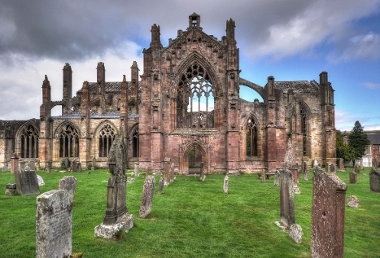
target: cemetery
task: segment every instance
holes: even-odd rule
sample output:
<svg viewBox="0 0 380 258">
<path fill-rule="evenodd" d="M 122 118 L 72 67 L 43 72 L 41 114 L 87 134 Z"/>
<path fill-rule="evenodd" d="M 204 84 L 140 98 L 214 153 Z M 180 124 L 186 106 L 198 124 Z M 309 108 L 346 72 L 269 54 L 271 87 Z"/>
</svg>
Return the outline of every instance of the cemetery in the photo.
<svg viewBox="0 0 380 258">
<path fill-rule="evenodd" d="M 36 171 L 36 174 L 42 177 L 46 184 L 39 186 L 39 193 L 24 195 L 18 192 L 12 195 L 5 194 L 7 184 L 14 182 L 16 176 L 9 171 L 0 173 L 0 181 L 4 192 L 0 196 L 2 206 L 0 216 L 2 228 L 0 251 L 2 257 L 36 257 L 36 250 L 47 248 L 50 252 L 60 248 L 65 252 L 82 253 L 84 257 L 280 257 L 309 257 L 320 246 L 311 244 L 313 237 L 321 237 L 314 231 L 332 230 L 336 236 L 344 231 L 342 250 L 344 255 L 339 257 L 376 257 L 380 251 L 379 241 L 380 237 L 377 218 L 380 207 L 379 197 L 376 186 L 371 185 L 379 182 L 378 173 L 366 168 L 357 173 L 355 184 L 350 182 L 350 174 L 354 169 L 349 167 L 343 172 L 337 172 L 328 177 L 323 168 L 310 169 L 309 180 L 305 180 L 300 175 L 298 185 L 301 193 L 292 195 L 294 203 L 285 205 L 286 211 L 281 204 L 284 200 L 281 188 L 281 178 L 285 176 L 285 172 L 280 170 L 280 185 L 274 185 L 277 176 L 262 181 L 254 174 L 243 174 L 235 176 L 219 174 L 209 175 L 204 180 L 200 180 L 200 175 L 175 175 L 176 180 L 168 180 L 169 184 L 160 188 L 153 181 L 159 182 L 163 175 L 153 173 L 147 176 L 146 171 L 141 168 L 137 175 L 134 169 L 127 169 L 125 174 L 128 178 L 126 186 L 126 212 L 133 217 L 133 225 L 127 233 L 120 231 L 115 233 L 112 240 L 94 235 L 94 228 L 108 217 L 108 205 L 107 190 L 111 173 L 106 169 L 76 172 Z M 318 196 L 328 195 L 330 206 L 319 205 L 316 213 L 321 212 L 323 220 L 330 216 L 334 218 L 331 222 L 333 227 L 322 229 L 318 226 L 313 226 L 313 204 L 322 201 L 317 198 L 313 199 L 313 191 L 322 191 L 312 186 L 318 173 L 324 177 L 317 179 L 327 185 L 328 179 L 333 183 L 328 190 Z M 44 220 L 52 230 L 51 241 L 55 243 L 52 247 L 41 244 L 38 238 L 45 228 L 38 227 Z M 274 222 L 285 219 L 290 224 L 287 231 L 280 228 Z M 302 231 L 301 239 L 289 235 L 293 228 Z M 286 172 L 290 175 L 285 192 L 292 188 L 292 173 Z M 318 241 L 331 248 L 329 236 Z M 339 213 L 334 213 L 339 207 L 343 208 L 343 220 L 339 222 Z M 351 207 L 352 195 L 360 205 Z M 335 192 L 340 192 L 340 200 L 332 198 Z M 52 196 L 54 205 L 49 203 L 46 196 Z M 61 219 L 48 218 L 52 214 L 56 214 Z M 45 205 L 45 210 L 39 210 L 37 205 Z M 70 185 L 67 191 L 61 185 Z M 65 236 L 60 240 L 56 235 Z M 75 196 L 71 199 L 69 192 Z M 62 184 L 63 177 L 67 182 Z"/>
</svg>

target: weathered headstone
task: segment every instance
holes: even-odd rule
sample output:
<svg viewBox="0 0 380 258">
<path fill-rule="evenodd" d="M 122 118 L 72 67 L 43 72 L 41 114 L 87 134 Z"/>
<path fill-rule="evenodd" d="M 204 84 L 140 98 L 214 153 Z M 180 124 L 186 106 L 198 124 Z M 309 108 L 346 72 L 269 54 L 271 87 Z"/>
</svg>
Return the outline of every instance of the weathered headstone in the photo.
<svg viewBox="0 0 380 258">
<path fill-rule="evenodd" d="M 343 158 L 339 158 L 338 161 L 338 170 L 341 171 L 345 171 L 344 163 L 344 159 Z"/>
<path fill-rule="evenodd" d="M 140 207 L 139 216 L 141 218 L 145 218 L 151 211 L 152 203 L 153 199 L 154 189 L 155 180 L 154 176 L 149 176 L 145 179 L 143 187 L 142 199 Z"/>
<path fill-rule="evenodd" d="M 170 182 L 169 177 L 169 170 L 170 162 L 170 158 L 165 158 L 164 163 L 164 185 L 167 186 L 168 186 Z"/>
<path fill-rule="evenodd" d="M 134 173 L 135 177 L 139 177 L 139 167 L 138 163 L 135 163 L 134 169 Z"/>
<path fill-rule="evenodd" d="M 298 224 L 291 224 L 289 228 L 289 235 L 296 243 L 300 244 L 302 242 L 302 238 L 303 234 L 302 227 Z"/>
<path fill-rule="evenodd" d="M 16 189 L 19 194 L 22 195 L 31 195 L 40 194 L 40 193 L 37 176 L 36 172 L 33 170 L 29 170 L 27 166 L 25 170 L 21 170 L 16 173 L 15 174 Z"/>
<path fill-rule="evenodd" d="M 293 188 L 293 180 L 292 173 L 288 170 L 284 169 L 286 170 L 280 170 L 280 222 L 281 226 L 285 228 L 289 228 L 289 226 L 295 223 L 294 191 Z"/>
<path fill-rule="evenodd" d="M 40 175 L 37 175 L 37 177 L 38 185 L 41 186 L 45 185 L 45 183 L 43 179 Z"/>
<path fill-rule="evenodd" d="M 359 199 L 354 195 L 352 195 L 348 197 L 347 201 L 347 205 L 350 207 L 354 208 L 358 208 L 359 206 Z"/>
<path fill-rule="evenodd" d="M 299 175 L 299 170 L 298 166 L 296 162 L 296 156 L 290 137 L 288 140 L 287 147 L 284 160 L 284 168 L 285 170 L 289 170 L 292 174 L 293 184 L 293 190 L 295 194 L 299 194 L 301 193 L 299 187 L 298 189 Z"/>
<path fill-rule="evenodd" d="M 78 170 L 78 162 L 75 158 L 71 163 L 71 171 L 73 172 L 77 172 Z"/>
<path fill-rule="evenodd" d="M 304 180 L 307 181 L 309 180 L 309 169 L 310 168 L 306 167 L 304 173 Z"/>
<path fill-rule="evenodd" d="M 164 181 L 163 177 L 160 177 L 159 181 L 158 190 L 158 194 L 162 194 L 164 186 Z"/>
<path fill-rule="evenodd" d="M 117 233 L 121 230 L 128 232 L 129 229 L 133 227 L 133 215 L 127 213 L 126 200 L 126 184 L 127 178 L 125 173 L 126 167 L 126 154 L 124 145 L 123 136 L 116 135 L 111 147 L 108 158 L 108 164 L 111 175 L 108 181 L 107 190 L 107 205 L 106 214 L 104 218 L 103 223 L 95 227 L 95 236 L 105 238 L 114 238 Z"/>
<path fill-rule="evenodd" d="M 343 257 L 344 237 L 344 225 L 345 203 L 345 196 L 347 188 L 347 185 L 333 173 L 325 173 L 317 171 L 313 179 L 313 193 L 312 216 L 311 248 L 311 257 Z"/>
<path fill-rule="evenodd" d="M 277 169 L 275 172 L 274 179 L 274 186 L 280 186 L 280 173 Z"/>
<path fill-rule="evenodd" d="M 380 192 L 380 171 L 376 170 L 377 169 L 372 169 L 369 175 L 370 181 L 370 190 L 374 192 Z"/>
<path fill-rule="evenodd" d="M 175 167 L 174 163 L 171 163 L 170 168 L 170 183 L 174 182 L 175 179 L 174 174 L 174 167 Z"/>
<path fill-rule="evenodd" d="M 224 178 L 223 192 L 224 194 L 228 194 L 229 182 L 229 178 L 227 174 Z"/>
<path fill-rule="evenodd" d="M 30 170 L 36 170 L 35 162 L 33 161 L 29 161 L 28 164 Z"/>
<path fill-rule="evenodd" d="M 67 191 L 71 201 L 73 201 L 76 188 L 76 183 L 77 181 L 75 177 L 71 176 L 65 176 L 59 181 L 59 185 L 58 189 Z"/>
<path fill-rule="evenodd" d="M 25 169 L 27 166 L 26 162 L 23 160 L 19 160 L 19 170 L 25 170 Z M 29 170 L 29 167 L 28 168 Z"/>
<path fill-rule="evenodd" d="M 352 172 L 349 174 L 350 184 L 357 184 L 357 173 L 353 172 Z"/>
<path fill-rule="evenodd" d="M 334 173 L 336 172 L 336 168 L 334 163 L 333 165 L 332 162 L 329 166 L 329 172 Z"/>
<path fill-rule="evenodd" d="M 58 258 L 69 257 L 72 253 L 72 204 L 67 192 L 62 190 L 52 190 L 37 196 L 36 202 L 37 204 L 36 215 L 36 258 L 43 258 L 60 257 Z"/>
</svg>

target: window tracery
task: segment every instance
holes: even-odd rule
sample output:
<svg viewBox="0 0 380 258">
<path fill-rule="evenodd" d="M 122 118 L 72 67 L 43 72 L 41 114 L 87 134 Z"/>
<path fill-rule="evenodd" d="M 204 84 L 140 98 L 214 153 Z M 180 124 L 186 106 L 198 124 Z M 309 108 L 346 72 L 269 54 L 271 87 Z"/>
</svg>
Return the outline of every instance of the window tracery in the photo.
<svg viewBox="0 0 380 258">
<path fill-rule="evenodd" d="M 214 106 L 213 87 L 209 75 L 204 71 L 203 67 L 195 63 L 187 69 L 185 73 L 182 74 L 178 87 L 177 106 L 177 128 L 213 128 L 214 126 L 213 112 Z"/>
<path fill-rule="evenodd" d="M 257 156 L 257 127 L 254 119 L 251 115 L 247 121 L 247 126 L 246 145 L 246 155 L 249 157 L 253 157 Z"/>
<path fill-rule="evenodd" d="M 59 135 L 59 143 L 60 149 L 59 151 L 60 157 L 68 157 L 66 158 L 73 157 L 79 157 L 79 134 L 76 128 L 69 124 L 65 126 L 64 126 L 61 131 Z"/>
<path fill-rule="evenodd" d="M 31 125 L 27 125 L 29 126 L 25 126 L 21 133 L 20 139 L 21 141 L 21 158 L 38 158 L 38 147 L 39 135 L 37 129 L 33 126 Z"/>
<path fill-rule="evenodd" d="M 112 145 L 112 143 L 115 137 L 115 129 L 108 124 L 105 124 L 100 131 L 99 136 L 99 157 L 108 157 L 108 154 L 110 149 Z"/>
</svg>

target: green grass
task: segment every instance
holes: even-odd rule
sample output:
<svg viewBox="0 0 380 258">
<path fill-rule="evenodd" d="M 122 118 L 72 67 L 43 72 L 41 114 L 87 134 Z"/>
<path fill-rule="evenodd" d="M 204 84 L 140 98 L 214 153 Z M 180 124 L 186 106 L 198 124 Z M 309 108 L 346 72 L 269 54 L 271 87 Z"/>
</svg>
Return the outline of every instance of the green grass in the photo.
<svg viewBox="0 0 380 258">
<path fill-rule="evenodd" d="M 151 213 L 144 219 L 138 218 L 144 176 L 140 176 L 134 183 L 127 185 L 127 205 L 129 213 L 134 214 L 135 226 L 119 241 L 106 240 L 94 237 L 94 228 L 103 221 L 106 207 L 106 188 L 109 175 L 108 170 L 96 170 L 88 174 L 84 172 L 79 173 L 37 172 L 44 178 L 45 186 L 40 187 L 41 193 L 57 188 L 59 180 L 64 176 L 71 175 L 76 177 L 77 185 L 73 208 L 73 252 L 83 252 L 84 257 L 256 257 L 310 257 L 310 242 L 312 191 L 312 180 L 306 181 L 301 176 L 299 186 L 302 194 L 295 195 L 296 223 L 300 224 L 304 233 L 302 244 L 297 244 L 284 232 L 273 223 L 279 219 L 279 188 L 273 186 L 273 179 L 263 183 L 254 175 L 230 176 L 229 194 L 223 194 L 223 175 L 208 175 L 204 183 L 199 181 L 199 177 L 185 176 L 177 176 L 177 180 L 165 189 L 162 195 L 155 194 Z M 369 191 L 369 170 L 364 170 L 358 177 L 358 184 L 349 184 L 349 173 L 340 171 L 336 174 L 349 185 L 346 196 L 355 195 L 359 198 L 360 205 L 357 210 L 346 206 L 345 233 L 345 257 L 378 257 L 380 252 L 380 222 L 378 218 L 380 209 L 380 194 Z M 35 257 L 35 228 L 36 196 L 8 196 L 4 195 L 6 183 L 14 182 L 14 176 L 8 172 L 0 172 L 0 183 L 3 187 L 3 192 L 0 196 L 0 223 L 1 227 L 0 242 L 0 257 Z M 156 176 L 156 192 L 159 176 Z"/>
</svg>

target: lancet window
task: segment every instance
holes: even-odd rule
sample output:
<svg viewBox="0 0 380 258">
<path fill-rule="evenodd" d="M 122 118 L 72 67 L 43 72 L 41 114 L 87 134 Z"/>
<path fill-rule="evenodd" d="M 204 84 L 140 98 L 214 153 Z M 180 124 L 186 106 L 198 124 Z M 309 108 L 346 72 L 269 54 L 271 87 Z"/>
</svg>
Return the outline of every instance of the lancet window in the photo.
<svg viewBox="0 0 380 258">
<path fill-rule="evenodd" d="M 100 131 L 99 136 L 99 157 L 108 157 L 108 154 L 110 149 L 112 145 L 112 143 L 115 137 L 115 129 L 108 124 L 105 124 Z"/>
<path fill-rule="evenodd" d="M 301 120 L 301 132 L 303 140 L 303 155 L 307 155 L 307 116 L 305 108 L 301 106 L 300 108 Z"/>
<path fill-rule="evenodd" d="M 132 138 L 132 157 L 138 157 L 139 155 L 139 134 L 138 127 L 137 125 L 133 131 Z"/>
<path fill-rule="evenodd" d="M 246 152 L 248 157 L 252 157 L 257 156 L 257 126 L 253 117 L 251 115 L 247 121 L 247 126 L 246 145 Z"/>
<path fill-rule="evenodd" d="M 20 139 L 21 143 L 21 158 L 37 158 L 38 156 L 38 143 L 39 137 L 37 129 L 33 126 L 32 125 L 28 125 L 22 130 Z"/>
<path fill-rule="evenodd" d="M 61 131 L 59 135 L 60 149 L 59 154 L 60 152 L 60 157 L 79 157 L 79 134 L 77 129 L 73 126 L 69 124 L 65 126 L 64 126 Z"/>
<path fill-rule="evenodd" d="M 186 73 L 182 74 L 178 87 L 177 108 L 177 128 L 214 128 L 214 111 L 213 113 L 214 106 L 213 87 L 209 76 L 202 66 L 195 63 L 191 66 L 187 68 Z"/>
</svg>

